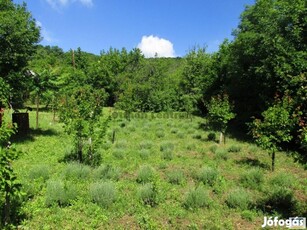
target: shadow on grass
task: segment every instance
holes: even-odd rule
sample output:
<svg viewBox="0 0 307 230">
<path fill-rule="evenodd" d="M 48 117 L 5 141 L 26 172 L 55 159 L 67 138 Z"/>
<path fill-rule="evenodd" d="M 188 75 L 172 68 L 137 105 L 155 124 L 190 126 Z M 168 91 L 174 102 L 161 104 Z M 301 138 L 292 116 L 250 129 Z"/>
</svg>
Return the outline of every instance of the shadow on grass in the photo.
<svg viewBox="0 0 307 230">
<path fill-rule="evenodd" d="M 263 169 L 270 170 L 270 166 L 261 162 L 257 159 L 249 158 L 250 157 L 246 157 L 242 159 L 236 161 L 237 164 L 243 165 L 247 165 L 253 167 L 258 167 Z"/>
<path fill-rule="evenodd" d="M 21 143 L 30 142 L 34 141 L 35 137 L 40 136 L 54 136 L 58 134 L 54 129 L 33 129 L 31 127 L 28 133 L 18 133 L 12 136 L 11 141 L 14 143 Z"/>
</svg>

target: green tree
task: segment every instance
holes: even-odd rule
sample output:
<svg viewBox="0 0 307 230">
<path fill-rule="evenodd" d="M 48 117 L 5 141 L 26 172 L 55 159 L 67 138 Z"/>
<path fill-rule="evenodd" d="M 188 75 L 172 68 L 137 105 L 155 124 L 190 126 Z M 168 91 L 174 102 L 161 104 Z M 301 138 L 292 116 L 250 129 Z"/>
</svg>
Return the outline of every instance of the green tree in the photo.
<svg viewBox="0 0 307 230">
<path fill-rule="evenodd" d="M 225 133 L 227 129 L 228 125 L 228 122 L 235 117 L 235 113 L 232 112 L 233 108 L 234 107 L 230 104 L 229 99 L 227 94 L 223 94 L 225 95 L 219 95 L 215 97 L 212 97 L 210 102 L 207 106 L 209 123 L 212 127 L 220 132 L 220 137 L 219 142 L 220 144 L 225 143 Z"/>
<path fill-rule="evenodd" d="M 22 94 L 27 86 L 27 78 L 21 74 L 17 74 L 27 65 L 28 61 L 35 50 L 35 45 L 39 40 L 40 36 L 38 27 L 36 26 L 35 21 L 27 10 L 25 4 L 21 5 L 14 4 L 11 0 L 2 0 L 0 3 L 0 53 L 0 78 L 2 78 L 4 82 L 10 86 L 12 95 L 14 96 L 15 102 L 19 102 L 16 100 L 22 101 Z"/>
<path fill-rule="evenodd" d="M 12 204 L 16 202 L 22 195 L 20 182 L 17 179 L 17 177 L 12 167 L 12 162 L 18 158 L 19 152 L 10 144 L 9 140 L 10 136 L 14 133 L 13 129 L 4 123 L 0 128 L 0 198 L 3 202 L 4 206 L 2 212 L 0 226 L 0 228 L 2 224 L 5 226 L 11 225 L 13 221 L 10 217 L 16 217 L 17 213 L 13 213 L 13 209 Z"/>
<path fill-rule="evenodd" d="M 82 87 L 71 89 L 62 100 L 60 111 L 60 116 L 61 120 L 65 125 L 65 131 L 73 137 L 73 146 L 74 148 L 73 153 L 79 161 L 91 164 L 97 163 L 95 157 L 97 154 L 97 148 L 103 139 L 106 131 L 107 119 L 102 121 L 103 106 L 106 96 L 104 90 L 95 90 L 87 86 L 82 86 Z"/>
<path fill-rule="evenodd" d="M 274 171 L 275 165 L 275 154 L 280 148 L 280 144 L 291 141 L 293 137 L 292 137 L 291 133 L 297 118 L 293 117 L 291 113 L 291 104 L 289 98 L 285 98 L 281 101 L 277 101 L 276 104 L 270 107 L 265 111 L 262 114 L 263 119 L 255 119 L 251 124 L 251 132 L 256 141 L 260 146 L 268 151 L 272 158 L 272 171 Z"/>
</svg>

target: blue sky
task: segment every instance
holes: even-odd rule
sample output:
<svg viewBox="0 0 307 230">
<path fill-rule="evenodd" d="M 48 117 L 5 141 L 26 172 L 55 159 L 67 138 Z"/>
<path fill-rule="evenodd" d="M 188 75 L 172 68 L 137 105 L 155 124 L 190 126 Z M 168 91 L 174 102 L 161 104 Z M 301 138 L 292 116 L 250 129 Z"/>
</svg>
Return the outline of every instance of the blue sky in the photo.
<svg viewBox="0 0 307 230">
<path fill-rule="evenodd" d="M 146 56 L 152 56 L 156 52 L 160 56 L 183 56 L 194 46 L 207 46 L 208 52 L 217 51 L 220 43 L 226 38 L 232 39 L 231 33 L 238 25 L 241 12 L 244 10 L 244 6 L 254 4 L 254 0 L 24 0 L 27 4 L 28 9 L 36 20 L 41 29 L 41 34 L 43 37 L 41 44 L 61 47 L 65 51 L 79 47 L 85 51 L 98 54 L 103 50 L 107 50 L 111 47 L 120 49 L 124 46 L 128 51 L 138 46 Z M 14 0 L 15 3 L 22 3 L 22 0 Z"/>
</svg>

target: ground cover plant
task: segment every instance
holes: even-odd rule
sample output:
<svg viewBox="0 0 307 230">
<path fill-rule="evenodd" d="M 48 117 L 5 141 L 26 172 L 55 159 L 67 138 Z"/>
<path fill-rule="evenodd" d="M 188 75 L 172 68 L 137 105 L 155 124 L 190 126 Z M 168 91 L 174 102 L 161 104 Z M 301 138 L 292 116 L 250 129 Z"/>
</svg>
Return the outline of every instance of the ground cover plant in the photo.
<svg viewBox="0 0 307 230">
<path fill-rule="evenodd" d="M 274 214 L 286 219 L 289 215 L 304 215 L 306 208 L 306 172 L 301 164 L 295 162 L 291 156 L 281 151 L 277 160 L 275 172 L 270 171 L 270 159 L 265 151 L 252 144 L 229 137 L 226 145 L 221 146 L 209 139 L 195 138 L 185 127 L 186 123 L 198 135 L 206 137 L 213 131 L 201 129 L 200 124 L 204 122 L 203 118 L 194 117 L 192 121 L 188 119 L 155 119 L 151 120 L 141 119 L 133 119 L 125 121 L 127 125 L 120 127 L 123 119 L 111 119 L 106 133 L 110 133 L 116 128 L 116 140 L 112 144 L 112 135 L 107 135 L 99 148 L 101 159 L 99 165 L 93 166 L 71 161 L 63 161 L 67 148 L 73 140 L 65 132 L 61 123 L 52 121 L 53 113 L 41 112 L 39 133 L 32 126 L 29 136 L 21 138 L 16 136 L 16 150 L 27 153 L 14 162 L 13 166 L 22 185 L 23 197 L 23 204 L 20 210 L 23 215 L 20 225 L 32 229 L 42 226 L 48 228 L 121 229 L 128 225 L 130 229 L 183 229 L 195 228 L 228 229 L 235 229 L 239 226 L 247 226 L 252 229 L 257 229 L 263 223 L 263 216 Z M 154 128 L 158 124 L 164 131 L 164 137 L 158 137 Z M 35 122 L 35 112 L 30 112 L 31 127 Z M 185 138 L 178 138 L 177 133 L 173 133 L 174 128 L 183 134 Z M 121 159 L 115 153 L 118 149 L 123 150 Z M 162 156 L 166 153 L 172 153 L 171 160 Z M 150 128 L 144 133 L 143 129 L 145 124 Z M 187 149 L 187 142 L 195 147 Z M 127 131 L 132 124 L 134 131 Z"/>
</svg>

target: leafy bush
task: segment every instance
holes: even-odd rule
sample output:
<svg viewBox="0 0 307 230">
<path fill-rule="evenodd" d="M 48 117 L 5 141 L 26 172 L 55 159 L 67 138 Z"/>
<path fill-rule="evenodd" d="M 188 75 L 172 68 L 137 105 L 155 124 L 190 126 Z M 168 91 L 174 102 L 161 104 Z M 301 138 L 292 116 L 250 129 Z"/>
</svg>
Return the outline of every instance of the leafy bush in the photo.
<svg viewBox="0 0 307 230">
<path fill-rule="evenodd" d="M 192 151 L 196 149 L 196 145 L 193 143 L 189 143 L 186 147 L 187 150 Z"/>
<path fill-rule="evenodd" d="M 123 149 L 127 148 L 128 144 L 126 140 L 118 140 L 115 144 L 115 148 L 122 149 Z"/>
<path fill-rule="evenodd" d="M 278 174 L 271 179 L 269 184 L 274 186 L 278 186 L 288 188 L 292 187 L 293 183 L 294 185 L 295 180 L 294 176 L 291 174 L 282 172 Z"/>
<path fill-rule="evenodd" d="M 264 205 L 261 205 L 266 209 L 265 211 L 273 212 L 276 211 L 280 213 L 284 216 L 294 215 L 296 210 L 297 204 L 297 202 L 294 196 L 294 194 L 292 190 L 286 187 L 278 186 L 272 186 L 268 189 L 267 193 L 267 197 L 264 198 Z"/>
<path fill-rule="evenodd" d="M 119 168 L 114 167 L 111 165 L 102 165 L 100 166 L 94 170 L 93 174 L 95 179 L 104 179 L 113 180 L 117 181 L 118 180 L 120 176 L 120 172 Z"/>
<path fill-rule="evenodd" d="M 214 141 L 215 143 L 216 139 L 216 134 L 212 132 L 210 132 L 207 137 L 207 140 L 210 141 Z"/>
<path fill-rule="evenodd" d="M 151 149 L 153 145 L 153 142 L 148 140 L 144 140 L 146 141 L 142 141 L 140 144 L 140 148 L 143 149 Z"/>
<path fill-rule="evenodd" d="M 138 196 L 141 201 L 146 205 L 148 205 L 152 207 L 156 205 L 158 203 L 157 196 L 157 192 L 156 185 L 149 183 L 147 183 L 143 185 L 138 189 Z"/>
<path fill-rule="evenodd" d="M 184 132 L 178 131 L 177 136 L 176 134 L 177 138 L 183 139 L 182 138 L 186 137 L 185 136 Z"/>
<path fill-rule="evenodd" d="M 191 190 L 186 196 L 183 204 L 185 208 L 190 209 L 200 208 L 205 207 L 210 207 L 212 203 L 212 199 L 210 198 L 209 191 L 200 186 L 201 187 L 197 187 L 195 190 Z"/>
<path fill-rule="evenodd" d="M 172 171 L 167 174 L 168 180 L 169 183 L 174 184 L 178 184 L 178 185 L 183 183 L 185 181 L 185 177 L 183 171 L 179 170 L 175 170 L 173 171 Z"/>
<path fill-rule="evenodd" d="M 66 186 L 63 181 L 57 180 L 49 180 L 48 182 L 47 180 L 46 195 L 45 205 L 50 206 L 57 204 L 61 206 L 69 205 L 70 204 L 72 200 L 76 199 L 78 192 L 77 187 L 72 183 L 66 183 Z"/>
<path fill-rule="evenodd" d="M 226 150 L 224 149 L 217 149 L 215 153 L 215 158 L 218 159 L 222 160 L 226 160 L 228 159 L 228 155 Z"/>
<path fill-rule="evenodd" d="M 167 160 L 172 160 L 174 157 L 173 153 L 171 153 L 173 152 L 169 150 L 167 151 L 163 151 L 162 154 L 162 159 Z"/>
<path fill-rule="evenodd" d="M 241 147 L 236 145 L 232 145 L 228 148 L 228 152 L 230 152 L 237 153 L 241 151 Z"/>
<path fill-rule="evenodd" d="M 250 196 L 245 190 L 240 188 L 241 189 L 236 189 L 230 192 L 227 197 L 226 200 L 226 204 L 229 206 L 227 207 L 238 209 L 245 210 L 249 208 L 251 204 L 251 201 Z"/>
<path fill-rule="evenodd" d="M 213 153 L 215 153 L 218 148 L 218 146 L 217 145 L 213 145 L 209 147 L 209 150 Z"/>
<path fill-rule="evenodd" d="M 164 130 L 158 130 L 157 132 L 156 130 L 156 135 L 158 138 L 162 138 L 166 136 L 165 135 Z"/>
<path fill-rule="evenodd" d="M 99 183 L 95 183 L 90 186 L 89 193 L 92 200 L 92 201 L 105 208 L 109 207 L 116 199 L 116 189 L 114 183 L 110 182 L 103 182 Z"/>
<path fill-rule="evenodd" d="M 200 140 L 202 138 L 201 134 L 195 133 L 197 134 L 193 134 L 192 137 L 193 139 L 197 139 Z"/>
<path fill-rule="evenodd" d="M 115 148 L 113 151 L 113 156 L 118 159 L 124 159 L 125 155 L 125 151 L 126 152 L 124 149 L 120 148 Z"/>
<path fill-rule="evenodd" d="M 147 165 L 143 166 L 141 166 L 138 172 L 137 178 L 137 182 L 142 183 L 147 183 L 152 181 L 154 176 L 154 171 L 152 167 Z"/>
<path fill-rule="evenodd" d="M 178 133 L 178 129 L 177 128 L 173 128 L 172 130 L 171 128 L 171 133 L 173 134 L 177 134 Z"/>
<path fill-rule="evenodd" d="M 149 158 L 151 151 L 148 149 L 142 149 L 138 151 L 141 158 L 144 160 Z"/>
<path fill-rule="evenodd" d="M 42 181 L 47 181 L 45 180 L 49 179 L 49 167 L 46 165 L 37 165 L 33 167 L 29 172 L 29 179 L 34 180 L 38 179 L 40 178 L 44 180 Z"/>
<path fill-rule="evenodd" d="M 64 172 L 65 178 L 68 179 L 77 180 L 81 179 L 85 179 L 89 178 L 91 172 L 91 168 L 89 166 L 80 164 L 81 163 L 73 162 L 75 163 L 71 163 L 67 164 L 66 168 Z"/>
<path fill-rule="evenodd" d="M 160 151 L 163 151 L 161 152 L 166 151 L 173 151 L 175 146 L 174 145 L 173 143 L 169 142 L 162 142 L 160 146 Z"/>
<path fill-rule="evenodd" d="M 196 179 L 201 182 L 208 185 L 213 186 L 216 181 L 218 177 L 218 171 L 216 169 L 209 167 L 204 167 L 198 171 L 196 175 Z"/>
<path fill-rule="evenodd" d="M 245 187 L 255 189 L 259 189 L 264 181 L 264 177 L 263 173 L 260 169 L 256 168 L 257 169 L 251 169 L 243 174 L 240 179 L 241 184 Z"/>
</svg>

